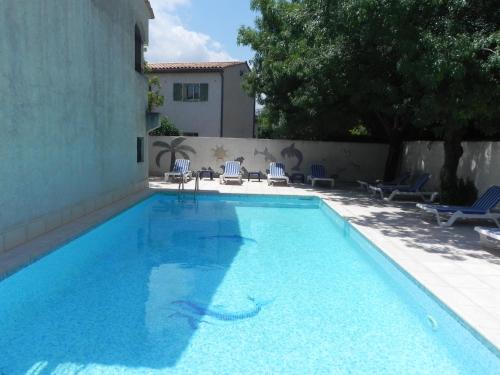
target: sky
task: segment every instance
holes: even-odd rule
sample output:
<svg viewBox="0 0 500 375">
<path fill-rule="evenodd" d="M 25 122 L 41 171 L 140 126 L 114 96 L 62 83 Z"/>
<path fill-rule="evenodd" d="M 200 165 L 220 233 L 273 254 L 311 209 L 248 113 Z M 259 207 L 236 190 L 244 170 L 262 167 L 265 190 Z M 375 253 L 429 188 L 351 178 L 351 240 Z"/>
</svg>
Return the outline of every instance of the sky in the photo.
<svg viewBox="0 0 500 375">
<path fill-rule="evenodd" d="M 249 47 L 238 46 L 236 41 L 239 27 L 243 25 L 253 27 L 256 14 L 250 10 L 250 0 L 150 0 L 155 14 L 155 19 L 150 21 L 149 45 L 145 57 L 148 62 L 182 62 L 231 61 L 235 60 L 244 61 L 250 60 L 254 54 Z"/>
</svg>

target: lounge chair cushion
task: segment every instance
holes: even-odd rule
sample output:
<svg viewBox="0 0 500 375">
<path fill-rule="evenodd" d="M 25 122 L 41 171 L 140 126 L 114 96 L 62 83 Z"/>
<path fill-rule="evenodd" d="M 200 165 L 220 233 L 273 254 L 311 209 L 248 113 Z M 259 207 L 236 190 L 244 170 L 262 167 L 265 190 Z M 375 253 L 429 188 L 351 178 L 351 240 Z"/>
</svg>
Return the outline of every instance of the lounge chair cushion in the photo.
<svg viewBox="0 0 500 375">
<path fill-rule="evenodd" d="M 177 173 L 184 174 L 188 172 L 190 163 L 190 160 L 184 159 L 176 159 L 174 165 L 172 172 L 175 173 Z"/>
<path fill-rule="evenodd" d="M 275 162 L 270 164 L 270 173 L 269 173 L 271 178 L 280 178 L 284 179 L 286 178 L 285 173 L 285 168 L 283 164 L 278 162 Z"/>
<path fill-rule="evenodd" d="M 227 161 L 225 164 L 224 172 L 224 176 L 227 177 L 239 177 L 240 175 L 240 171 L 241 167 L 240 166 L 240 162 L 236 161 Z"/>
<path fill-rule="evenodd" d="M 312 178 L 317 178 L 321 179 L 322 178 L 326 178 L 326 170 L 324 166 L 322 165 L 316 164 L 311 166 L 311 174 Z"/>
</svg>

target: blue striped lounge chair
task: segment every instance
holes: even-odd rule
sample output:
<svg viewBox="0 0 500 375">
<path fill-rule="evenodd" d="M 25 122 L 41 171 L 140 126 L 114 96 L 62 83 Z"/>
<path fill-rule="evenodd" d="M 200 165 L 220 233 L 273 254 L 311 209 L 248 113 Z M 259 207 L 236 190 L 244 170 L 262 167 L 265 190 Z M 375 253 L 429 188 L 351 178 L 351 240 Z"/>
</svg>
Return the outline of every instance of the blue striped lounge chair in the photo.
<svg viewBox="0 0 500 375">
<path fill-rule="evenodd" d="M 289 178 L 285 175 L 285 167 L 283 163 L 277 162 L 271 162 L 269 168 L 269 173 L 267 177 L 268 186 L 269 185 L 273 184 L 276 182 L 285 182 L 287 186 L 289 182 Z"/>
<path fill-rule="evenodd" d="M 403 174 L 399 177 L 391 181 L 385 182 L 381 180 L 377 180 L 374 182 L 370 182 L 362 180 L 357 180 L 357 183 L 361 186 L 359 187 L 363 188 L 368 191 L 370 185 L 376 186 L 385 185 L 403 185 L 410 179 L 411 175 L 409 172 Z"/>
<path fill-rule="evenodd" d="M 423 200 L 432 202 L 438 196 L 438 192 L 431 192 L 423 191 L 423 188 L 431 178 L 431 174 L 425 173 L 418 176 L 415 180 L 411 185 L 380 185 L 376 186 L 372 185 L 369 186 L 370 191 L 375 195 L 379 194 L 383 200 L 386 194 L 385 200 L 391 201 L 398 197 L 417 197 Z"/>
<path fill-rule="evenodd" d="M 437 205 L 417 204 L 417 207 L 428 213 L 433 213 L 436 217 L 437 221 L 440 226 L 451 226 L 459 219 L 477 219 L 492 220 L 500 229 L 500 212 L 495 212 L 491 211 L 500 203 L 500 186 L 492 186 L 478 198 L 472 206 L 457 206 Z M 446 221 L 442 221 L 441 216 L 449 217 Z"/>
<path fill-rule="evenodd" d="M 324 166 L 319 164 L 314 164 L 312 165 L 311 166 L 311 175 L 307 176 L 307 180 L 312 182 L 311 183 L 312 187 L 314 187 L 316 182 L 319 181 L 325 181 L 330 183 L 330 184 L 332 188 L 335 184 L 335 180 L 332 178 L 328 178 L 327 175 L 326 170 Z"/>
<path fill-rule="evenodd" d="M 221 184 L 225 183 L 229 181 L 236 181 L 240 183 L 238 184 L 242 184 L 242 179 L 241 166 L 239 161 L 226 161 L 225 163 L 224 172 L 219 178 Z"/>
<path fill-rule="evenodd" d="M 168 172 L 164 174 L 165 180 L 166 183 L 171 178 L 182 178 L 185 183 L 190 176 L 191 176 L 191 172 L 189 171 L 190 161 L 191 160 L 185 159 L 176 159 L 173 167 L 172 171 Z"/>
<path fill-rule="evenodd" d="M 474 227 L 475 231 L 479 233 L 480 237 L 480 241 L 485 247 L 489 247 L 493 248 L 498 249 L 500 248 L 500 229 L 496 229 L 483 227 Z"/>
</svg>

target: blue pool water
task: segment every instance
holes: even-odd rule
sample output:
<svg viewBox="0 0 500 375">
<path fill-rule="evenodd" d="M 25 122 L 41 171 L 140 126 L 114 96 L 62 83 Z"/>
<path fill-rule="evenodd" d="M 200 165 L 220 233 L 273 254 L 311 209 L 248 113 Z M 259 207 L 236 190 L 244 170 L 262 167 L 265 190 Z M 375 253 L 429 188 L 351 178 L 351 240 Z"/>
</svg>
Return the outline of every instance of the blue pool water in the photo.
<svg viewBox="0 0 500 375">
<path fill-rule="evenodd" d="M 176 196 L 157 194 L 0 282 L 0 374 L 376 374 L 500 374 L 500 361 L 497 351 L 485 344 L 399 270 L 365 239 L 318 199 L 229 196 L 200 196 L 197 202 L 178 202 Z"/>
</svg>

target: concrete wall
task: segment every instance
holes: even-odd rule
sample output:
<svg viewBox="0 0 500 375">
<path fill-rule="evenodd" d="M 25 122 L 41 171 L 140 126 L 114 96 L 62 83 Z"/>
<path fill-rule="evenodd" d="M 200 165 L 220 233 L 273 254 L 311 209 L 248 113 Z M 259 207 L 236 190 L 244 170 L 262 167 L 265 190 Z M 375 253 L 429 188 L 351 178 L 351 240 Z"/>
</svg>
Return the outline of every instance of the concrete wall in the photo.
<svg viewBox="0 0 500 375">
<path fill-rule="evenodd" d="M 147 83 L 146 78 L 134 70 L 134 29 L 137 22 L 147 41 L 149 12 L 143 0 L 5 0 L 0 2 L 0 116 L 0 251 L 5 250 L 145 186 L 148 168 L 147 163 L 136 163 L 136 137 L 145 137 L 145 118 Z"/>
<path fill-rule="evenodd" d="M 210 136 L 215 137 L 220 136 L 221 120 L 221 95 L 222 79 L 220 73 L 154 73 L 160 80 L 161 88 L 161 92 L 165 99 L 163 106 L 154 110 L 169 118 L 179 130 L 186 132 L 196 132 L 200 136 Z M 180 83 L 184 84 L 193 83 L 208 83 L 209 87 L 208 101 L 202 102 L 192 102 L 174 101 L 173 98 L 174 83 Z"/>
<path fill-rule="evenodd" d="M 490 185 L 500 185 L 500 142 L 463 142 L 464 154 L 461 159 L 458 169 L 458 173 L 459 177 L 473 180 L 480 193 L 484 192 Z M 440 172 L 444 159 L 444 151 L 442 142 L 417 141 L 415 142 L 409 142 L 405 144 L 402 170 L 412 171 L 424 171 L 432 173 L 433 177 L 429 184 L 429 188 L 438 189 L 440 184 L 439 177 Z"/>
<path fill-rule="evenodd" d="M 350 143 L 344 142 L 322 142 L 252 139 L 228 138 L 214 138 L 182 137 L 174 143 L 178 144 L 177 149 L 187 153 L 191 161 L 191 170 L 211 169 L 217 172 L 222 172 L 221 168 L 226 160 L 240 160 L 245 171 L 259 171 L 265 174 L 271 161 L 284 161 L 287 173 L 300 172 L 309 175 L 311 163 L 320 163 L 326 166 L 328 174 L 339 174 L 339 180 L 346 181 L 354 181 L 360 178 L 376 179 L 383 175 L 384 165 L 388 150 L 388 146 L 384 144 Z M 170 168 L 171 153 L 167 152 L 159 159 L 159 166 L 156 162 L 158 154 L 165 149 L 160 146 L 153 146 L 154 141 L 162 141 L 170 144 L 179 137 L 149 137 L 150 143 L 150 175 L 155 176 L 161 175 Z M 181 153 L 176 153 L 176 157 L 182 158 Z M 190 148 L 181 148 L 188 145 Z M 191 147 L 195 152 L 190 151 Z"/>
<path fill-rule="evenodd" d="M 242 87 L 243 75 L 249 71 L 247 64 L 242 64 L 226 68 L 224 72 L 224 94 L 223 127 L 223 136 L 235 138 L 251 138 L 255 136 L 254 131 L 255 100 L 244 91 Z"/>
</svg>

